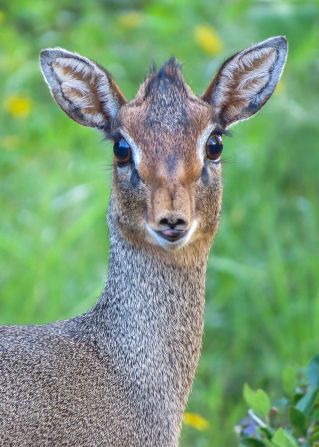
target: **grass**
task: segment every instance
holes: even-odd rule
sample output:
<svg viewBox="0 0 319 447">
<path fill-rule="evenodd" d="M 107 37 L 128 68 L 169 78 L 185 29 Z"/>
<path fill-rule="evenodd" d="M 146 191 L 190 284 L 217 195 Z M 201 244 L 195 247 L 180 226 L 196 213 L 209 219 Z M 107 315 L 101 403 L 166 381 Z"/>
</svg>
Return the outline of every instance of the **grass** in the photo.
<svg viewBox="0 0 319 447">
<path fill-rule="evenodd" d="M 38 53 L 42 47 L 61 46 L 97 60 L 111 71 L 128 98 L 132 97 L 152 61 L 160 64 L 174 53 L 183 63 L 186 78 L 196 92 L 203 92 L 213 73 L 225 58 L 240 49 L 272 35 L 286 34 L 290 45 L 288 62 L 280 87 L 259 115 L 233 129 L 233 135 L 225 141 L 223 213 L 219 232 L 213 247 L 208 266 L 206 320 L 203 353 L 188 409 L 208 420 L 208 428 L 200 430 L 191 425 L 184 425 L 182 447 L 237 446 L 233 427 L 246 413 L 241 392 L 246 381 L 254 387 L 263 387 L 272 397 L 279 387 L 282 371 L 287 367 L 305 364 L 318 351 L 319 303 L 319 226 L 318 181 L 319 153 L 318 149 L 319 83 L 319 6 L 317 2 L 261 1 L 244 0 L 220 2 L 182 0 L 170 1 L 111 1 L 103 0 L 42 2 L 38 0 L 2 1 L 0 16 L 2 39 L 0 54 L 0 198 L 1 208 L 0 231 L 0 322 L 4 324 L 46 322 L 76 315 L 92 306 L 104 285 L 108 247 L 105 216 L 110 187 L 111 145 L 102 141 L 101 136 L 70 121 L 52 102 L 38 68 Z M 202 26 L 212 29 L 202 40 L 197 37 Z"/>
</svg>

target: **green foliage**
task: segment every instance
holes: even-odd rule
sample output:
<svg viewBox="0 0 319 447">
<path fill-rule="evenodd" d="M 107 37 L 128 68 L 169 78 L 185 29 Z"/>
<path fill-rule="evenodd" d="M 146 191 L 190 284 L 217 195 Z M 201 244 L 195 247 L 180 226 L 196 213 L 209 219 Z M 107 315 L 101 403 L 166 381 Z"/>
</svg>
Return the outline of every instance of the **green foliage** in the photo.
<svg viewBox="0 0 319 447">
<path fill-rule="evenodd" d="M 258 115 L 232 129 L 233 138 L 225 137 L 223 166 L 224 196 L 220 229 L 214 244 L 207 271 L 207 293 L 203 352 L 187 411 L 203 416 L 208 423 L 208 429 L 198 430 L 197 426 L 185 425 L 182 434 L 182 447 L 236 446 L 238 441 L 232 429 L 243 413 L 242 388 L 247 381 L 254 389 L 260 387 L 272 396 L 279 388 L 279 381 L 283 374 L 287 396 L 295 389 L 293 370 L 317 352 L 319 319 L 319 200 L 318 152 L 319 130 L 319 6 L 317 1 L 260 0 L 76 0 L 1 0 L 0 5 L 0 288 L 0 324 L 39 323 L 66 318 L 87 310 L 93 305 L 102 289 L 105 280 L 108 244 L 105 226 L 105 214 L 111 183 L 111 146 L 92 130 L 77 125 L 67 118 L 52 101 L 38 68 L 38 55 L 41 48 L 59 46 L 95 59 L 109 69 L 127 97 L 132 97 L 152 61 L 160 64 L 174 53 L 184 65 L 185 77 L 195 92 L 202 93 L 218 66 L 233 53 L 270 36 L 286 34 L 289 42 L 288 62 L 279 88 Z M 302 391 L 291 417 L 302 431 L 303 421 L 297 403 L 304 408 L 312 408 L 314 395 Z"/>
<path fill-rule="evenodd" d="M 306 381 L 302 374 L 297 382 L 297 375 L 295 371 L 296 386 L 294 390 L 290 390 L 284 397 L 275 402 L 272 407 L 268 406 L 268 410 L 261 419 L 258 416 L 258 410 L 260 410 L 260 406 L 265 399 L 266 393 L 254 392 L 246 384 L 244 388 L 244 395 L 246 402 L 250 408 L 248 412 L 249 416 L 240 423 L 236 430 L 240 438 L 240 446 L 273 447 L 318 447 L 319 441 L 319 355 L 312 359 L 307 369 Z"/>
<path fill-rule="evenodd" d="M 248 384 L 245 384 L 244 389 L 244 397 L 246 402 L 258 416 L 259 415 L 262 417 L 267 417 L 271 407 L 271 402 L 269 397 L 266 392 L 260 389 L 255 391 L 250 388 Z"/>
</svg>

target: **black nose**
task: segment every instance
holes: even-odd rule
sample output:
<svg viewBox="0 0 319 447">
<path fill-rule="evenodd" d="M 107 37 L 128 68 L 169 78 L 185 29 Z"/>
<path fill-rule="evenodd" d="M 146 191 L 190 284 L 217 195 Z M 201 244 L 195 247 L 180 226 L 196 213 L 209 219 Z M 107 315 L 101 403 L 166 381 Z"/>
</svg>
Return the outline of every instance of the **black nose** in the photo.
<svg viewBox="0 0 319 447">
<path fill-rule="evenodd" d="M 158 232 L 162 237 L 171 242 L 174 242 L 181 238 L 186 232 L 187 227 L 187 223 L 184 219 L 180 218 L 172 217 L 162 218 L 159 222 L 159 228 Z"/>
</svg>

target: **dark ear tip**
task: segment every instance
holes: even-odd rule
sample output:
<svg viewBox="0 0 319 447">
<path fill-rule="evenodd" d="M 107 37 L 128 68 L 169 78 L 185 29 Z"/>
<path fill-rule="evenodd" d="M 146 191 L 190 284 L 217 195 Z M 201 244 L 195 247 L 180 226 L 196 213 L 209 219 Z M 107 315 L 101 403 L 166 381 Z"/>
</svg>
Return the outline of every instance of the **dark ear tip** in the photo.
<svg viewBox="0 0 319 447">
<path fill-rule="evenodd" d="M 48 50 L 50 49 L 42 49 L 40 52 L 39 56 L 40 60 L 41 63 L 49 58 L 50 51 Z"/>
<path fill-rule="evenodd" d="M 45 65 L 49 65 L 52 60 L 54 57 L 55 49 L 48 48 L 46 49 L 42 49 L 40 52 L 40 64 L 43 68 Z"/>
<path fill-rule="evenodd" d="M 53 60 L 59 57 L 69 57 L 76 56 L 62 48 L 57 47 L 55 48 L 50 48 L 42 49 L 40 52 L 40 62 L 41 66 L 50 64 Z"/>
<path fill-rule="evenodd" d="M 287 36 L 276 36 L 269 39 L 269 40 L 275 48 L 282 49 L 286 50 L 288 46 Z"/>
<path fill-rule="evenodd" d="M 40 52 L 40 56 L 41 58 L 44 57 L 48 56 L 51 50 L 52 49 L 47 48 L 46 49 L 42 49 Z"/>
</svg>

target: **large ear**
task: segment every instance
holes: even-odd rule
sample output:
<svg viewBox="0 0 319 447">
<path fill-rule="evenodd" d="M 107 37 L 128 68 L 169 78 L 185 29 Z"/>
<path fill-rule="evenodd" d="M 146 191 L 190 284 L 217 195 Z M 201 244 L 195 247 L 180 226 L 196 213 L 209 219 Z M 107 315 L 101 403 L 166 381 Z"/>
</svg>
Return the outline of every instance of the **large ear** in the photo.
<svg viewBox="0 0 319 447">
<path fill-rule="evenodd" d="M 209 86 L 202 98 L 213 106 L 214 120 L 220 124 L 224 128 L 238 121 L 248 118 L 254 114 L 262 107 L 272 94 L 281 76 L 287 55 L 287 42 L 285 37 L 277 36 L 266 40 L 256 45 L 237 53 L 225 62 Z"/>
<path fill-rule="evenodd" d="M 86 58 L 74 53 L 69 52 L 63 49 L 55 48 L 42 50 L 40 56 L 40 61 L 42 72 L 52 94 L 59 106 L 73 119 L 80 124 L 101 129 L 107 129 L 122 105 L 126 102 L 124 97 L 108 72 L 98 65 Z"/>
</svg>

